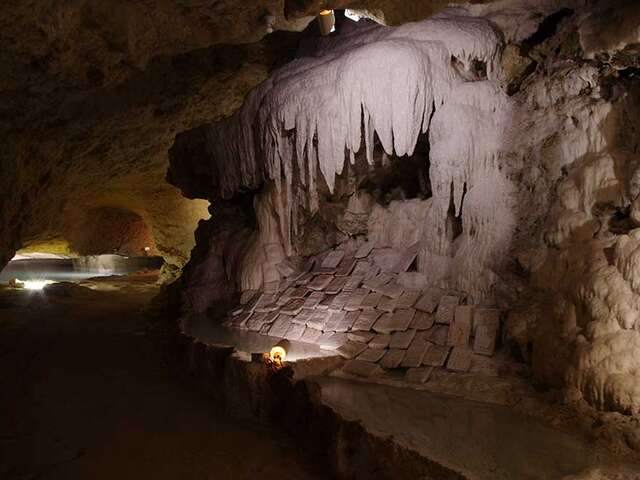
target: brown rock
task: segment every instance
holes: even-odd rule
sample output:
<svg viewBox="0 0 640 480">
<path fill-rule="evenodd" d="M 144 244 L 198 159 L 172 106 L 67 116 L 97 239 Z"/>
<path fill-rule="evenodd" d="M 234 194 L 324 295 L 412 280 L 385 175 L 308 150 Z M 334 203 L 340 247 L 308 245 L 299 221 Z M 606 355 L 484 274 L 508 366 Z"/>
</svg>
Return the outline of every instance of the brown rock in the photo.
<svg viewBox="0 0 640 480">
<path fill-rule="evenodd" d="M 380 361 L 380 365 L 385 368 L 390 369 L 398 368 L 400 365 L 405 355 L 405 351 L 398 349 L 389 349 Z"/>
<path fill-rule="evenodd" d="M 374 246 L 373 242 L 365 242 L 365 243 L 361 245 L 358 249 L 355 254 L 355 258 L 357 259 L 361 259 L 366 257 L 370 254 L 374 247 Z"/>
<path fill-rule="evenodd" d="M 460 372 L 466 372 L 470 369 L 472 361 L 472 354 L 471 350 L 466 347 L 455 347 L 451 352 L 449 359 L 447 363 L 447 369 Z"/>
<path fill-rule="evenodd" d="M 391 339 L 391 336 L 388 334 L 377 334 L 374 338 L 370 340 L 369 345 L 370 348 L 375 348 L 384 349 L 388 347 Z"/>
<path fill-rule="evenodd" d="M 383 313 L 375 309 L 370 310 L 365 310 L 361 311 L 356 320 L 352 326 L 352 330 L 357 331 L 367 331 L 371 330 L 373 326 L 378 319 Z"/>
<path fill-rule="evenodd" d="M 347 282 L 347 277 L 336 277 L 325 287 L 324 291 L 328 294 L 335 294 L 339 293 Z"/>
<path fill-rule="evenodd" d="M 322 269 L 336 269 L 344 257 L 345 255 L 344 251 L 335 250 L 330 252 L 324 259 L 321 264 Z"/>
<path fill-rule="evenodd" d="M 423 364 L 427 366 L 440 367 L 445 365 L 448 356 L 450 351 L 451 347 L 432 344 L 428 346 L 423 359 Z"/>
<path fill-rule="evenodd" d="M 364 377 L 370 377 L 383 372 L 377 363 L 363 361 L 355 359 L 357 360 L 352 360 L 346 363 L 343 368 L 343 372 L 353 375 Z"/>
<path fill-rule="evenodd" d="M 311 343 L 314 344 L 318 342 L 318 340 L 322 333 L 320 330 L 312 329 L 314 328 L 307 327 L 302 335 L 300 339 L 300 341 L 307 343 Z"/>
<path fill-rule="evenodd" d="M 336 277 L 346 277 L 351 273 L 355 266 L 357 262 L 356 258 L 350 257 L 345 257 L 341 262 L 337 269 L 335 273 Z"/>
<path fill-rule="evenodd" d="M 363 351 L 367 349 L 367 345 L 359 342 L 352 342 L 347 340 L 344 344 L 337 348 L 336 352 L 343 357 L 348 359 L 352 359 L 360 355 Z"/>
<path fill-rule="evenodd" d="M 481 325 L 476 328 L 473 351 L 478 354 L 492 356 L 495 351 L 497 332 L 496 330 L 487 325 Z"/>
<path fill-rule="evenodd" d="M 270 328 L 268 335 L 274 337 L 283 338 L 291 326 L 292 325 L 291 318 L 285 315 L 280 315 Z"/>
<path fill-rule="evenodd" d="M 453 303 L 443 303 L 441 302 L 438 306 L 436 313 L 435 319 L 436 323 L 443 324 L 449 324 L 453 321 L 455 314 L 455 310 L 457 305 Z"/>
<path fill-rule="evenodd" d="M 359 331 L 351 331 L 347 333 L 347 339 L 356 342 L 367 343 L 375 337 L 375 334 L 371 332 Z"/>
<path fill-rule="evenodd" d="M 283 337 L 289 340 L 300 340 L 305 331 L 306 327 L 304 325 L 296 324 L 292 324 L 287 331 Z"/>
<path fill-rule="evenodd" d="M 394 332 L 391 337 L 390 348 L 407 349 L 414 339 L 416 334 L 416 330 L 411 329 L 406 331 L 398 332 Z"/>
<path fill-rule="evenodd" d="M 427 330 L 431 328 L 434 324 L 435 320 L 434 315 L 423 311 L 416 311 L 416 313 L 410 327 L 419 330 Z"/>
<path fill-rule="evenodd" d="M 368 348 L 362 352 L 356 359 L 371 362 L 378 362 L 385 354 L 387 350 L 380 348 Z"/>
<path fill-rule="evenodd" d="M 416 309 L 429 313 L 433 313 L 436 309 L 440 300 L 445 293 L 443 290 L 436 288 L 430 288 L 425 292 L 415 305 Z"/>
<path fill-rule="evenodd" d="M 319 291 L 324 290 L 333 280 L 335 278 L 331 275 L 319 275 L 314 277 L 312 281 L 306 286 L 312 290 Z"/>
<path fill-rule="evenodd" d="M 419 368 L 409 368 L 405 376 L 405 381 L 412 383 L 426 383 L 429 379 L 433 371 L 434 367 L 421 367 Z"/>
<path fill-rule="evenodd" d="M 361 304 L 361 308 L 364 310 L 372 309 L 376 308 L 378 304 L 382 298 L 382 294 L 375 292 L 371 292 L 364 298 Z"/>
<path fill-rule="evenodd" d="M 448 336 L 448 344 L 452 346 L 466 346 L 469 342 L 471 332 L 473 313 L 473 306 L 462 305 L 464 306 L 456 306 L 455 311 L 454 320 L 449 329 Z"/>
<path fill-rule="evenodd" d="M 413 346 L 407 349 L 401 365 L 404 368 L 413 367 L 411 368 L 416 368 L 421 366 L 423 362 L 424 357 L 428 347 L 427 345 L 419 347 L 417 346 Z"/>
</svg>

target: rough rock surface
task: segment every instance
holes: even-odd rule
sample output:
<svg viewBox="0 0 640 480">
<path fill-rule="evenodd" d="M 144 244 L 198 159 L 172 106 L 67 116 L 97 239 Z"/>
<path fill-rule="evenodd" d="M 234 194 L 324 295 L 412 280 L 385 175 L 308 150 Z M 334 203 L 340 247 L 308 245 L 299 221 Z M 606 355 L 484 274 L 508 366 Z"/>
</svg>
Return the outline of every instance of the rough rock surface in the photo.
<svg viewBox="0 0 640 480">
<path fill-rule="evenodd" d="M 415 268 L 402 278 L 404 283 L 424 282 L 427 270 L 436 285 L 468 292 L 475 302 L 495 303 L 510 311 L 506 327 L 507 339 L 532 366 L 538 383 L 564 389 L 568 400 L 583 399 L 600 409 L 640 413 L 639 299 L 636 262 L 640 216 L 639 10 L 635 1 L 521 0 L 470 3 L 442 14 L 443 2 L 272 0 L 241 2 L 61 2 L 57 1 L 4 2 L 0 8 L 0 260 L 2 266 L 21 248 L 46 251 L 135 251 L 150 242 L 176 271 L 185 263 L 194 244 L 193 231 L 212 203 L 214 219 L 201 223 L 194 258 L 183 276 L 184 297 L 194 305 L 229 300 L 233 295 L 271 285 L 280 274 L 275 266 L 323 251 L 356 236 L 367 236 L 381 246 L 394 249 L 420 243 Z M 343 22 L 337 35 L 314 40 L 312 23 L 306 36 L 269 30 L 303 30 L 320 7 L 350 7 L 393 27 Z M 133 241 L 115 240 L 99 233 L 115 223 Z M 173 144 L 170 179 L 189 199 L 165 181 L 168 148 Z M 297 60 L 269 75 L 272 68 L 291 58 L 301 36 Z M 233 117 L 217 122 L 239 108 L 248 92 L 260 83 Z"/>
<path fill-rule="evenodd" d="M 264 79 L 269 68 L 277 60 L 288 57 L 292 36 L 277 31 L 303 31 L 317 12 L 315 2 L 267 0 L 201 2 L 170 0 L 151 2 L 124 2 L 30 0 L 3 2 L 0 6 L 0 135 L 4 140 L 0 156 L 0 263 L 2 267 L 21 248 L 69 253 L 71 232 L 91 209 L 110 208 L 124 209 L 143 218 L 160 252 L 171 266 L 180 267 L 188 257 L 194 241 L 193 232 L 199 220 L 207 217 L 207 202 L 187 199 L 164 181 L 167 164 L 166 153 L 176 133 L 228 114 L 237 108 L 248 90 Z M 373 6 L 380 15 L 393 13 L 396 22 L 422 18 L 443 7 L 443 2 L 428 2 L 418 9 L 395 8 L 397 1 L 336 2 L 336 6 Z M 273 29 L 277 32 L 263 44 L 257 43 Z"/>
<path fill-rule="evenodd" d="M 637 293 L 634 266 L 638 187 L 638 57 L 633 2 L 619 2 L 613 10 L 579 2 L 523 1 L 474 5 L 436 15 L 429 20 L 392 29 L 371 24 L 345 27 L 343 33 L 309 45 L 295 61 L 275 72 L 247 97 L 245 104 L 233 117 L 180 135 L 172 149 L 170 177 L 186 194 L 212 200 L 233 202 L 239 192 L 252 191 L 256 226 L 245 256 L 226 277 L 240 291 L 264 288 L 279 278 L 275 265 L 333 247 L 353 236 L 367 236 L 380 246 L 398 250 L 419 243 L 414 279 L 427 273 L 434 285 L 468 292 L 475 303 L 495 303 L 511 310 L 506 327 L 507 341 L 520 348 L 522 359 L 532 362 L 537 382 L 563 388 L 571 401 L 582 398 L 599 409 L 638 413 Z M 408 155 L 429 168 L 421 187 L 386 189 L 372 172 L 381 167 L 389 176 Z M 611 28 L 620 11 L 629 12 L 621 29 Z"/>
<path fill-rule="evenodd" d="M 256 42 L 266 35 L 263 16 L 271 10 L 276 14 L 274 29 L 303 29 L 308 20 L 285 20 L 281 1 L 216 2 L 212 5 L 178 1 L 105 3 L 89 1 L 63 2 L 44 1 L 4 2 L 0 8 L 0 135 L 4 139 L 0 160 L 0 265 L 4 265 L 19 248 L 42 251 L 70 252 L 78 235 L 77 227 L 93 209 L 117 208 L 143 218 L 159 250 L 169 264 L 178 267 L 185 262 L 194 243 L 193 233 L 199 220 L 208 216 L 206 201 L 187 199 L 166 182 L 167 151 L 176 133 L 235 110 L 248 90 L 264 79 L 268 68 L 289 49 L 290 35 L 277 33 L 262 44 Z M 109 252 L 109 245 L 94 244 L 97 249 Z M 236 47 L 224 42 L 245 43 Z"/>
</svg>

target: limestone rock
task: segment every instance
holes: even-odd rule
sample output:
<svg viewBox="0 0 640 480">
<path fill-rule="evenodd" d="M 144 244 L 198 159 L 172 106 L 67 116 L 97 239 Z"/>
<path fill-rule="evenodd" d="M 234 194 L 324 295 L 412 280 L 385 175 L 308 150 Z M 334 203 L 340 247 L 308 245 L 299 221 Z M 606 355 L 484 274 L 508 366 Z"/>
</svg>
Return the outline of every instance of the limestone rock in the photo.
<svg viewBox="0 0 640 480">
<path fill-rule="evenodd" d="M 412 383 L 426 383 L 429 379 L 433 370 L 433 367 L 421 367 L 419 368 L 409 368 L 405 376 L 405 381 Z"/>
<path fill-rule="evenodd" d="M 386 351 L 384 357 L 380 361 L 380 365 L 385 368 L 390 369 L 398 368 L 400 365 L 405 355 L 405 351 L 400 349 L 390 349 Z"/>
<path fill-rule="evenodd" d="M 367 377 L 373 376 L 382 372 L 382 370 L 376 363 L 359 360 L 355 359 L 348 362 L 344 365 L 343 370 L 346 373 L 358 376 Z"/>
</svg>

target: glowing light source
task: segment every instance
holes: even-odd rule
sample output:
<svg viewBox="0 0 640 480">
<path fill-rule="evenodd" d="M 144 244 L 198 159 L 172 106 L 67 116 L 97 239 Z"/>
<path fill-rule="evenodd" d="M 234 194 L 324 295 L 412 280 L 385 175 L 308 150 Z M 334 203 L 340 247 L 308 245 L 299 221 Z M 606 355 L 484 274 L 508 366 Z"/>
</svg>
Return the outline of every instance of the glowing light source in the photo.
<svg viewBox="0 0 640 480">
<path fill-rule="evenodd" d="M 270 357 L 272 361 L 281 363 L 285 361 L 287 352 L 284 348 L 278 345 L 275 345 L 270 351 Z"/>
<path fill-rule="evenodd" d="M 287 340 L 282 340 L 272 348 L 269 353 L 269 359 L 272 365 L 277 368 L 281 368 L 283 365 L 287 356 L 287 351 L 290 347 L 290 342 Z"/>
<path fill-rule="evenodd" d="M 24 289 L 31 290 L 41 290 L 47 285 L 54 283 L 53 281 L 49 280 L 27 280 L 23 281 L 16 279 L 16 284 L 21 285 Z"/>
<path fill-rule="evenodd" d="M 317 17 L 319 28 L 321 35 L 325 36 L 334 31 L 335 27 L 335 16 L 333 10 L 322 10 Z"/>
</svg>

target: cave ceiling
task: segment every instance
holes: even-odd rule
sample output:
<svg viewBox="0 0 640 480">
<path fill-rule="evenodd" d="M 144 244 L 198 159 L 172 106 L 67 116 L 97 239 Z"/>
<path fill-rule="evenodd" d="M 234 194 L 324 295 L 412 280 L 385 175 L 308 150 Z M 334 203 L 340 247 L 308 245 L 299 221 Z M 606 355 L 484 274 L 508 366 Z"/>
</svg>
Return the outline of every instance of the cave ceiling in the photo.
<svg viewBox="0 0 640 480">
<path fill-rule="evenodd" d="M 148 223 L 160 252 L 172 265 L 182 266 L 193 245 L 193 231 L 198 220 L 208 216 L 206 200 L 188 200 L 165 181 L 168 151 L 177 133 L 214 121 L 238 109 L 248 91 L 266 78 L 270 70 L 291 56 L 301 33 L 321 8 L 354 8 L 390 26 L 423 19 L 442 9 L 448 1 L 359 0 L 191 1 L 170 0 L 123 2 L 34 0 L 2 2 L 0 10 L 0 133 L 5 141 L 0 154 L 1 169 L 0 182 L 0 263 L 4 264 L 19 249 L 70 252 L 68 238 L 78 236 L 77 225 L 83 224 L 87 211 L 103 207 L 121 208 L 137 214 Z M 513 35 L 523 37 L 531 33 L 547 11 L 558 8 L 559 1 L 493 2 L 499 7 L 505 3 L 519 9 L 531 7 L 531 23 L 526 23 Z M 595 46 L 600 40 L 597 23 L 589 34 Z M 491 19 L 498 24 L 507 22 L 503 9 Z M 267 19 L 273 22 L 274 34 L 267 35 Z M 476 7 L 487 2 L 475 1 L 468 5 Z"/>
</svg>

